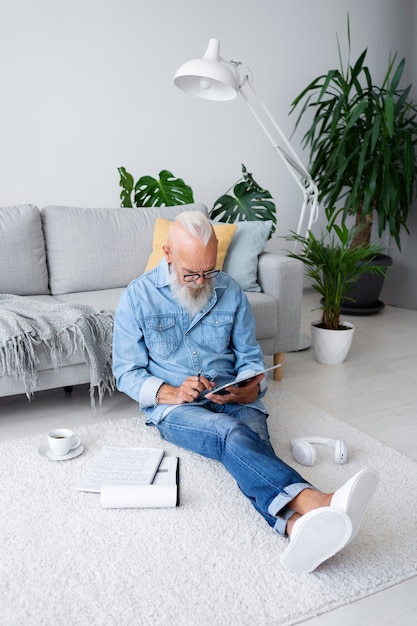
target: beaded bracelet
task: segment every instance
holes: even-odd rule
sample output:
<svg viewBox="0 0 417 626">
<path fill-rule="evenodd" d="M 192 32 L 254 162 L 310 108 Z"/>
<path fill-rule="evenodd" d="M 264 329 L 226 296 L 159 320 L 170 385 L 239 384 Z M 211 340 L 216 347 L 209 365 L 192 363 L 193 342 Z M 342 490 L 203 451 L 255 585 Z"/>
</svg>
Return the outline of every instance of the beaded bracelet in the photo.
<svg viewBox="0 0 417 626">
<path fill-rule="evenodd" d="M 156 408 L 159 404 L 159 398 L 162 386 L 165 384 L 163 382 L 158 389 L 155 396 L 155 400 L 154 407 Z"/>
</svg>

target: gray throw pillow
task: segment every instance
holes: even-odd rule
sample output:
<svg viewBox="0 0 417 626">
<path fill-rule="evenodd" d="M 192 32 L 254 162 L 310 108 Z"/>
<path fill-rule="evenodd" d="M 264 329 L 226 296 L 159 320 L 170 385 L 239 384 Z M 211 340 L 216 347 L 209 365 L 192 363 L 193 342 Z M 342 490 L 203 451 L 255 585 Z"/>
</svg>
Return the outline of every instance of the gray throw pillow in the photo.
<svg viewBox="0 0 417 626">
<path fill-rule="evenodd" d="M 39 209 L 32 205 L 17 205 L 6 207 L 0 207 L 0 293 L 6 293 L 18 295 L 33 295 L 48 294 L 48 275 L 44 240 Z"/>
<path fill-rule="evenodd" d="M 223 267 L 223 271 L 227 273 L 236 280 L 244 291 L 260 292 L 261 290 L 257 280 L 258 256 L 264 251 L 272 225 L 272 221 L 241 221 L 237 223 L 237 229 L 227 252 Z"/>
</svg>

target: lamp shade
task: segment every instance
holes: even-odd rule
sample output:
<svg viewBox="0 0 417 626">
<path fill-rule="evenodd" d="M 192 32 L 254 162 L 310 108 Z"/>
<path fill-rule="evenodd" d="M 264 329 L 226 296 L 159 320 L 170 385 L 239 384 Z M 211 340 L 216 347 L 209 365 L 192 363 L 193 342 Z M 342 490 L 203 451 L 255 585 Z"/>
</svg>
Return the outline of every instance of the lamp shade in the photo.
<svg viewBox="0 0 417 626">
<path fill-rule="evenodd" d="M 174 80 L 175 85 L 184 91 L 188 93 L 204 99 L 222 101 L 234 99 L 238 93 L 238 83 L 237 78 L 233 72 L 221 62 L 219 54 L 220 42 L 215 39 L 210 39 L 207 49 L 203 58 L 191 60 L 183 64 L 178 70 L 175 75 Z"/>
</svg>

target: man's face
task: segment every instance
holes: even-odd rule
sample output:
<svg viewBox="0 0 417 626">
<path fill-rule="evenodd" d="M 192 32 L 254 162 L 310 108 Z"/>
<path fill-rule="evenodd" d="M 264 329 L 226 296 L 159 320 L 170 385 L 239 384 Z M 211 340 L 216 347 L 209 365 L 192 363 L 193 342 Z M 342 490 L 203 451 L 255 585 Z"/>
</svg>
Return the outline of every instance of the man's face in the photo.
<svg viewBox="0 0 417 626">
<path fill-rule="evenodd" d="M 183 307 L 187 309 L 193 314 L 206 305 L 210 298 L 213 292 L 213 284 L 216 267 L 217 247 L 215 241 L 205 246 L 199 242 L 194 245 L 187 248 L 180 246 L 178 251 L 167 247 L 165 249 L 165 253 L 167 260 L 170 265 L 170 284 L 174 295 Z"/>
<path fill-rule="evenodd" d="M 191 245 L 187 245 L 187 241 L 182 245 L 179 243 L 169 247 L 165 245 L 164 250 L 168 263 L 173 264 L 181 282 L 189 284 L 193 283 L 201 287 L 207 279 L 203 276 L 208 272 L 216 270 L 217 248 L 217 241 L 213 238 L 206 246 L 201 242 L 194 239 Z"/>
</svg>

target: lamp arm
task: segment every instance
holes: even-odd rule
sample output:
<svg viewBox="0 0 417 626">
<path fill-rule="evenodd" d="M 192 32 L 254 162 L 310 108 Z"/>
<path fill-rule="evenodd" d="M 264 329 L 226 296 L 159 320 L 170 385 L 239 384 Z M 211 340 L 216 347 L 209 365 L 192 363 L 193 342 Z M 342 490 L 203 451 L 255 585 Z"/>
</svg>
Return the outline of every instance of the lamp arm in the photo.
<svg viewBox="0 0 417 626">
<path fill-rule="evenodd" d="M 306 217 L 306 214 L 309 208 L 308 222 L 307 224 L 306 235 L 317 220 L 319 207 L 318 202 L 318 189 L 317 185 L 312 178 L 262 99 L 257 94 L 247 73 L 242 77 L 239 71 L 242 65 L 240 62 L 231 61 L 227 62 L 232 65 L 237 76 L 239 87 L 239 92 L 250 110 L 272 145 L 274 149 L 279 155 L 303 194 L 303 202 L 296 232 L 300 236 Z M 250 100 L 244 89 L 245 85 L 249 86 L 253 97 L 266 115 L 279 137 L 285 148 L 276 141 L 267 126 Z"/>
</svg>

